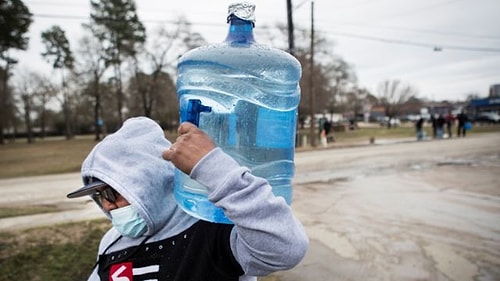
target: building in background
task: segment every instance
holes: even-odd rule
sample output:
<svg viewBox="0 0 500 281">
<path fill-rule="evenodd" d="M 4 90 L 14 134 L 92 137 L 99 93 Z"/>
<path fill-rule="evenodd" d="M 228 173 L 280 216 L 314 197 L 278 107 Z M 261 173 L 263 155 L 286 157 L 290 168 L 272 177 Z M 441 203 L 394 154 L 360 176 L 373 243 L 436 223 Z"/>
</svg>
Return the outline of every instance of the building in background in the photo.
<svg viewBox="0 0 500 281">
<path fill-rule="evenodd" d="M 500 97 L 500 84 L 495 84 L 490 86 L 489 95 L 490 98 L 495 97 Z"/>
<path fill-rule="evenodd" d="M 469 102 L 468 106 L 468 110 L 469 114 L 476 115 L 483 112 L 491 112 L 500 113 L 500 96 L 496 96 L 498 97 L 491 97 L 479 99 L 473 99 Z"/>
</svg>

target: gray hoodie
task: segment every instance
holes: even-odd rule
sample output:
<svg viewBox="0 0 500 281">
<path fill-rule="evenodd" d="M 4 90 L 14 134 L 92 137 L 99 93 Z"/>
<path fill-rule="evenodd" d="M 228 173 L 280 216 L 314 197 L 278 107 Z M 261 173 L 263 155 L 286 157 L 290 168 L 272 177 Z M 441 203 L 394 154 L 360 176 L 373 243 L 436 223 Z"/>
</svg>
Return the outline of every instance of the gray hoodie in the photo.
<svg viewBox="0 0 500 281">
<path fill-rule="evenodd" d="M 264 179 L 253 176 L 248 168 L 241 166 L 218 147 L 209 153 L 193 168 L 190 177 L 207 187 L 210 200 L 217 206 L 223 208 L 226 215 L 234 224 L 229 241 L 232 253 L 245 273 L 239 280 L 256 280 L 255 276 L 267 275 L 275 271 L 290 269 L 304 257 L 308 244 L 308 239 L 302 225 L 294 216 L 284 199 L 274 196 L 269 185 Z M 108 136 L 91 151 L 83 163 L 81 171 L 84 184 L 90 176 L 97 178 L 111 186 L 129 202 L 146 222 L 148 230 L 143 236 L 150 236 L 148 243 L 162 240 L 176 235 L 189 228 L 198 221 L 184 212 L 175 202 L 173 192 L 174 166 L 168 161 L 163 160 L 160 154 L 172 144 L 164 137 L 164 132 L 158 124 L 152 120 L 144 117 L 135 117 L 127 120 L 117 132 Z M 123 237 L 111 245 L 121 234 L 113 227 L 103 237 L 99 246 L 99 254 L 116 251 L 141 244 L 145 237 L 133 238 Z M 95 269 L 88 280 L 100 280 Z"/>
</svg>

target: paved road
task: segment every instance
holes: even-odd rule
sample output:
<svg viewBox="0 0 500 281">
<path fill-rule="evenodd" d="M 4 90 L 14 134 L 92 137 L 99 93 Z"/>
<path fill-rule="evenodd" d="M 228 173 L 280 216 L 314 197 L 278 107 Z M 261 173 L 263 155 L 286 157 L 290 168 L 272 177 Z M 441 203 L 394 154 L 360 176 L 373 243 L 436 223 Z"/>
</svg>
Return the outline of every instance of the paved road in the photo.
<svg viewBox="0 0 500 281">
<path fill-rule="evenodd" d="M 297 156 L 297 173 L 293 207 L 297 215 L 304 224 L 311 240 L 310 248 L 306 257 L 300 265 L 291 271 L 278 274 L 285 281 L 324 280 L 437 280 L 469 281 L 476 280 L 489 281 L 500 280 L 500 133 L 470 138 L 395 144 L 303 153 Z"/>
<path fill-rule="evenodd" d="M 294 270 L 274 274 L 282 281 L 327 280 L 428 280 L 445 281 L 500 280 L 500 133 L 473 136 L 462 139 L 401 143 L 337 149 L 324 149 L 296 153 L 297 172 L 294 181 L 294 212 L 304 224 L 311 240 L 310 248 L 305 259 Z M 86 199 L 70 200 L 65 199 L 65 194 L 81 184 L 78 173 L 11 180 L 0 180 L 0 206 L 18 205 L 35 203 L 58 204 L 71 211 L 61 213 L 0 220 L 0 229 L 18 229 L 63 221 L 87 219 L 102 216 L 94 205 Z"/>
</svg>

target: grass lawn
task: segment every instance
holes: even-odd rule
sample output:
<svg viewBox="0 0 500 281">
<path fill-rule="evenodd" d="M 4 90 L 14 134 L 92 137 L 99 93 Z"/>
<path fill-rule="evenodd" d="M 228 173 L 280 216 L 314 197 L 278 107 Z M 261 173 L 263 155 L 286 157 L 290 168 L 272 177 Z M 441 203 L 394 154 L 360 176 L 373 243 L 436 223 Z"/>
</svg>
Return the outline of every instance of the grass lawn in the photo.
<svg viewBox="0 0 500 281">
<path fill-rule="evenodd" d="M 14 143 L 10 143 L 0 146 L 0 178 L 8 178 L 52 174 L 58 173 L 75 172 L 79 171 L 82 161 L 96 143 L 91 136 L 77 137 L 71 140 L 65 140 L 58 138 L 38 139 L 30 145 L 23 140 L 18 140 Z"/>
<path fill-rule="evenodd" d="M 30 206 L 8 207 L 4 207 L 0 206 L 0 219 L 4 218 L 29 215 L 45 213 L 56 212 L 60 211 L 61 209 L 54 205 L 28 205 Z"/>
<path fill-rule="evenodd" d="M 97 142 L 94 139 L 92 135 L 86 136 L 78 136 L 70 140 L 65 140 L 61 138 L 56 138 L 36 139 L 35 143 L 29 144 L 23 139 L 19 139 L 14 143 L 7 143 L 4 145 L 0 145 L 0 179 L 51 174 L 65 173 L 70 172 L 78 172 L 82 162 L 86 156 Z M 371 137 L 378 139 L 403 138 L 410 138 L 415 137 L 415 132 L 414 128 L 410 123 L 405 126 L 390 129 L 377 126 L 371 127 L 365 127 L 355 130 L 349 130 L 341 132 L 333 132 L 336 143 L 344 143 L 364 141 L 368 142 Z M 500 132 L 500 125 L 488 126 L 475 126 L 469 134 L 489 132 Z M 309 135 L 309 129 L 301 129 L 298 136 Z M 176 139 L 176 133 L 167 135 L 167 138 L 172 141 Z M 426 127 L 427 135 L 431 136 L 431 128 Z M 319 140 L 315 143 L 319 146 Z M 453 133 L 457 132 L 454 128 Z"/>
<path fill-rule="evenodd" d="M 84 136 L 76 136 L 74 139 L 66 140 L 60 137 L 40 139 L 36 139 L 34 143 L 28 144 L 25 139 L 19 139 L 12 143 L 7 143 L 4 145 L 0 145 L 0 179 L 42 175 L 75 172 L 79 172 L 82 163 L 86 156 L 97 143 L 94 139 L 94 135 L 88 135 Z M 170 141 L 175 140 L 176 135 L 172 134 L 167 136 Z"/>
<path fill-rule="evenodd" d="M 17 280 L 47 281 L 52 280 L 87 280 L 97 256 L 97 250 L 100 239 L 110 226 L 110 222 L 106 220 L 95 220 L 89 222 L 66 224 L 31 229 L 20 232 L 0 232 L 0 266 L 1 270 L 0 281 Z"/>
</svg>

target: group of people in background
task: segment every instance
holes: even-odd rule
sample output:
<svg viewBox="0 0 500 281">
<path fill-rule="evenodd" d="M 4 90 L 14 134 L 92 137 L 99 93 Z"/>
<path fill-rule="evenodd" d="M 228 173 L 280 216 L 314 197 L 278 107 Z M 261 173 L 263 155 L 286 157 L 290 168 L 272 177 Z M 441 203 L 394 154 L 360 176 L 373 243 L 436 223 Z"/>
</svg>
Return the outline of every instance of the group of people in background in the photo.
<svg viewBox="0 0 500 281">
<path fill-rule="evenodd" d="M 466 137 L 466 131 L 470 129 L 470 123 L 467 115 L 463 110 L 455 117 L 451 112 L 445 115 L 441 114 L 431 116 L 430 121 L 432 128 L 433 138 L 438 139 L 443 139 L 446 132 L 447 138 L 452 138 L 453 134 L 452 129 L 455 123 L 457 123 L 457 128 L 456 137 Z M 415 124 L 417 137 L 418 140 L 422 140 L 426 138 L 425 132 L 423 129 L 424 119 L 420 118 Z"/>
</svg>

